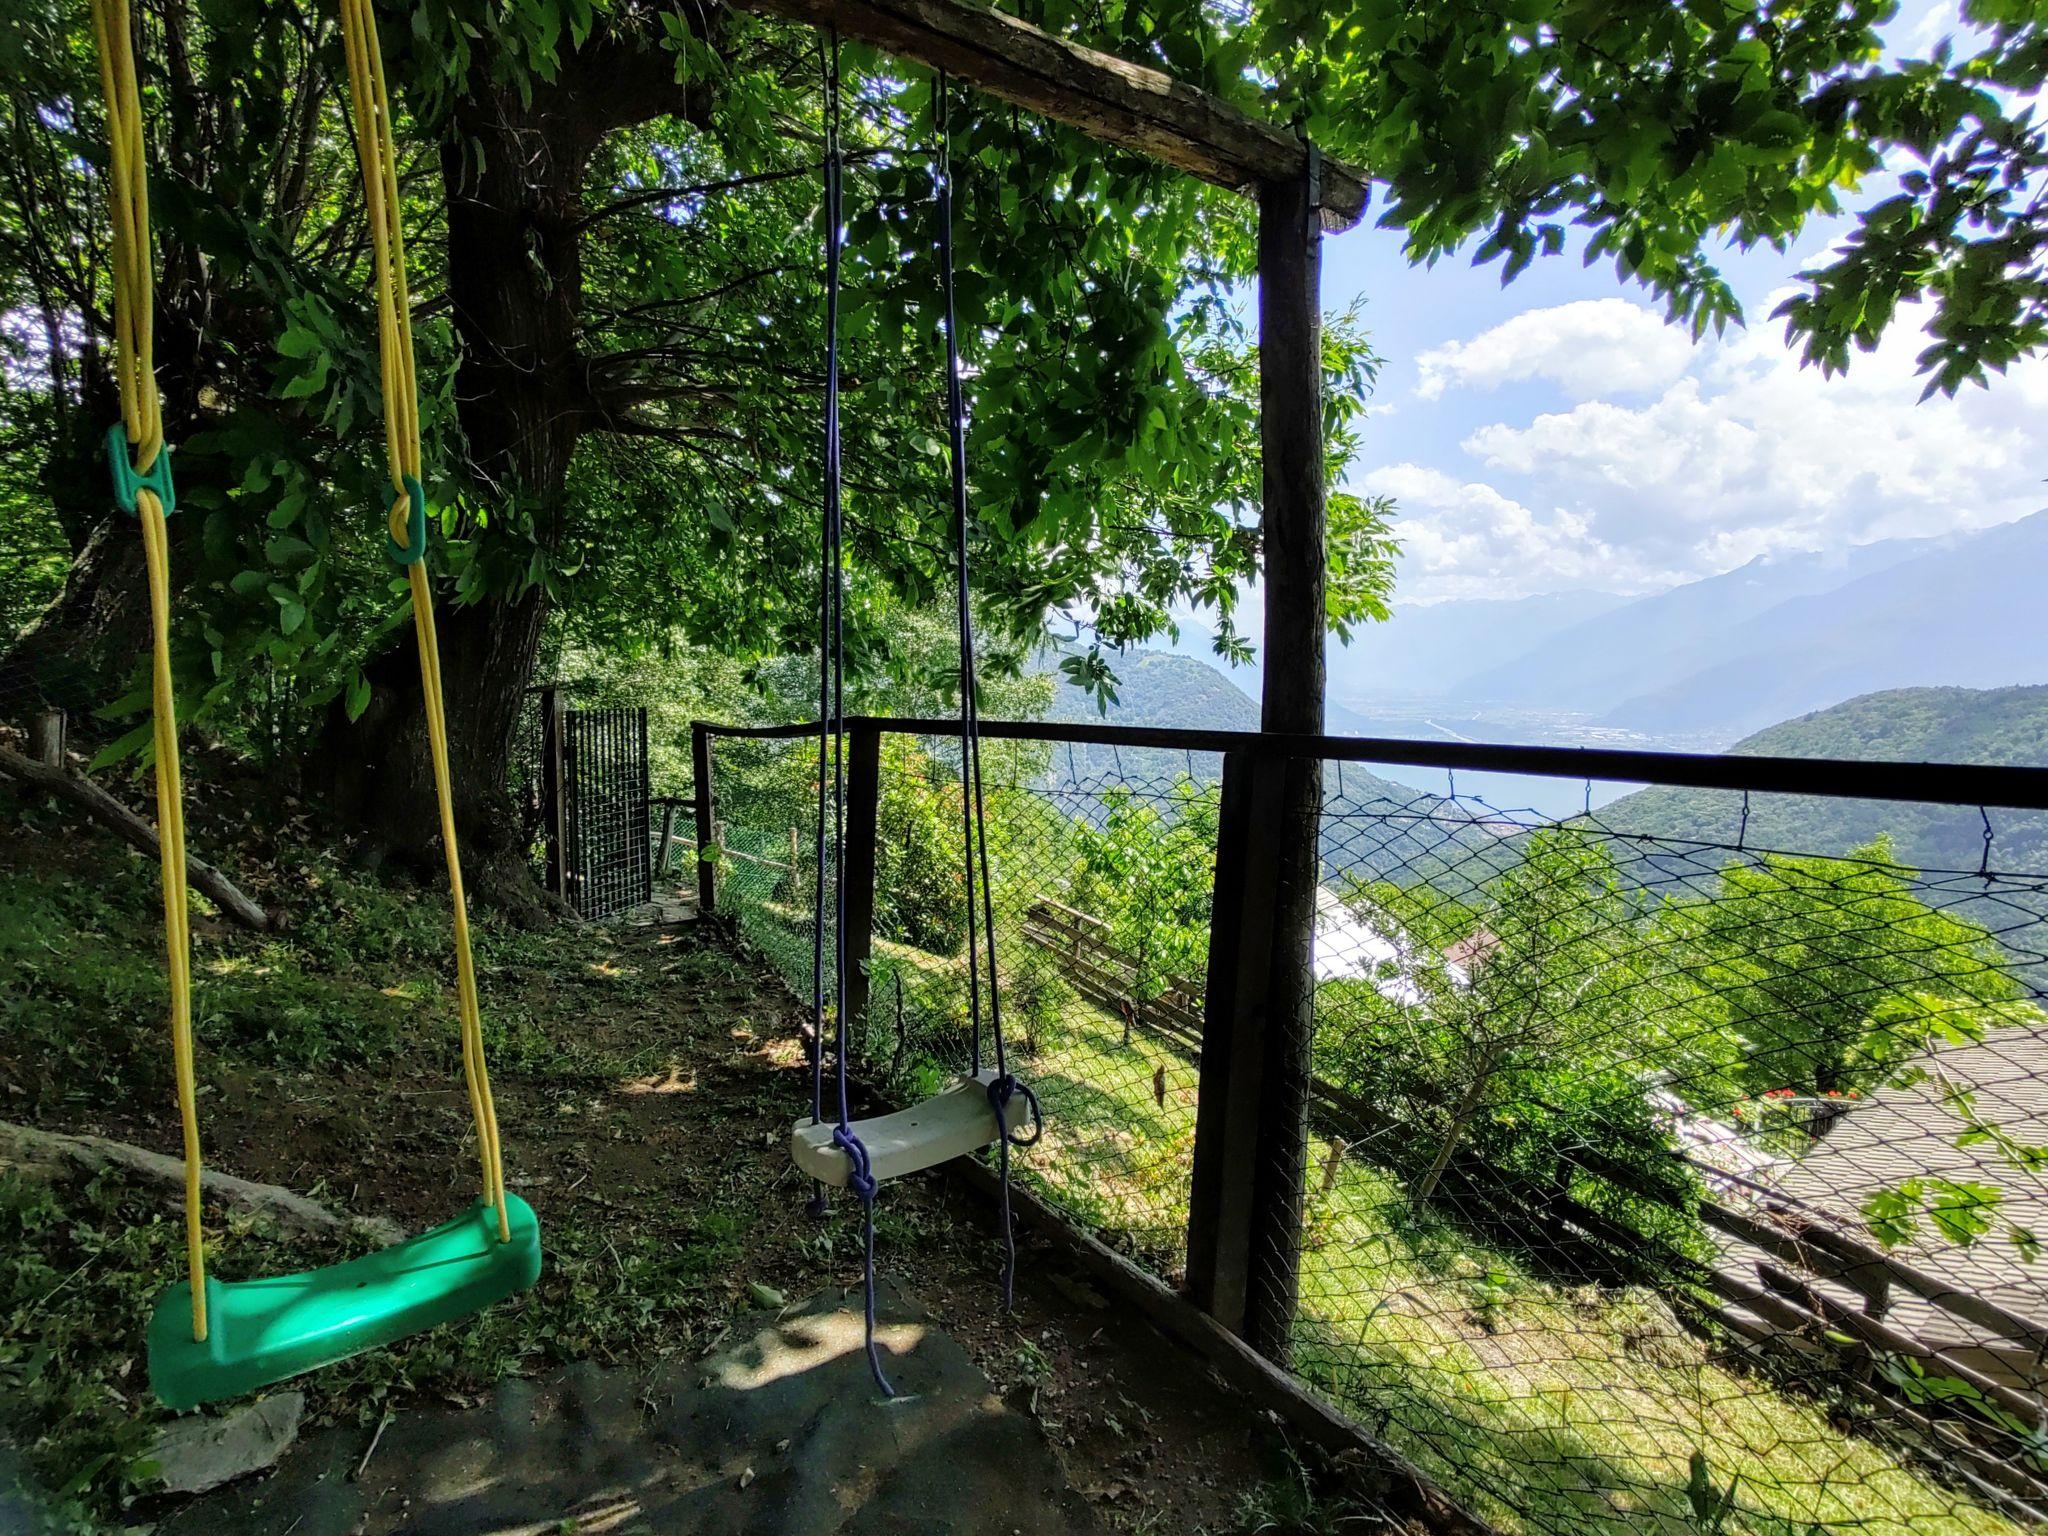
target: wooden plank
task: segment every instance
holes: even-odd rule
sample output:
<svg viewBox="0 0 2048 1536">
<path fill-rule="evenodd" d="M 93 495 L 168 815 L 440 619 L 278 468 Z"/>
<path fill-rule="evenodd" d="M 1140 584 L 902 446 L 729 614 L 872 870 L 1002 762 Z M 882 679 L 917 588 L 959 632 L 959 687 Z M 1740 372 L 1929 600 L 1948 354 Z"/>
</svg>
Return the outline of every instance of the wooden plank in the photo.
<svg viewBox="0 0 2048 1536">
<path fill-rule="evenodd" d="M 1267 959 L 1272 947 L 1278 869 L 1259 839 L 1277 824 L 1281 781 L 1272 761 L 1247 749 L 1226 754 L 1223 766 L 1214 898 L 1208 955 L 1190 1201 L 1188 1291 L 1192 1300 L 1233 1333 L 1246 1328 L 1255 1212 L 1254 1176 L 1265 1053 Z"/>
<path fill-rule="evenodd" d="M 1803 1232 L 1806 1240 L 1848 1264 L 1879 1269 L 1893 1283 L 1953 1315 L 1981 1327 L 2032 1352 L 2048 1355 L 2048 1325 L 2014 1312 L 1974 1292 L 1966 1291 L 1870 1244 L 1816 1223 Z"/>
<path fill-rule="evenodd" d="M 1222 1379 L 1328 1455 L 1379 1480 L 1376 1492 L 1398 1512 L 1445 1536 L 1494 1536 L 1493 1528 L 1460 1505 L 1404 1457 L 1255 1350 L 1167 1284 L 1082 1231 L 1030 1189 L 1013 1181 L 1010 1190 L 1011 1208 L 1024 1225 L 1040 1235 L 1102 1289 L 1208 1361 Z M 962 1186 L 991 1201 L 1000 1193 L 996 1173 L 970 1158 L 947 1164 L 947 1170 Z"/>
<path fill-rule="evenodd" d="M 1846 1263 L 1825 1251 L 1815 1239 L 1816 1227 L 1803 1223 L 1797 1232 L 1788 1232 L 1730 1208 L 1704 1200 L 1697 1205 L 1699 1220 L 1788 1264 L 1795 1265 L 1821 1279 L 1841 1284 L 1865 1297 L 1866 1310 L 1873 1316 L 1881 1316 L 1888 1296 L 1888 1280 L 1881 1272 L 1873 1273 L 1868 1266 Z"/>
<path fill-rule="evenodd" d="M 1067 973 L 1064 978 L 1103 1008 L 1120 1013 L 1129 1009 L 1142 1027 L 1155 1028 L 1199 1049 L 1202 1020 L 1171 992 L 1154 999 L 1137 998 L 1135 976 L 1122 966 L 1113 966 L 1113 957 L 1068 948 L 1058 937 L 1027 923 L 1022 930 L 1025 938 L 1057 956 Z"/>
<path fill-rule="evenodd" d="M 661 800 L 662 817 L 661 830 L 659 836 L 655 874 L 666 875 L 672 849 L 677 803 L 672 797 Z"/>
<path fill-rule="evenodd" d="M 62 770 L 67 764 L 67 716 L 65 710 L 52 708 L 44 710 L 28 719 L 27 736 L 30 757 L 48 767 Z"/>
<path fill-rule="evenodd" d="M 1060 902 L 1050 897 L 1041 895 L 1034 903 L 1033 912 L 1041 911 L 1061 915 L 1080 928 L 1098 930 L 1105 934 L 1111 931 L 1112 925 L 1100 918 Z"/>
<path fill-rule="evenodd" d="M 962 0 L 733 0 L 737 8 L 823 27 L 948 74 L 995 97 L 1068 125 L 1102 142 L 1135 151 L 1216 185 L 1240 191 L 1268 183 L 1302 184 L 1309 173 L 1309 152 L 1298 135 L 1257 119 L 1208 92 L 1175 80 L 1160 70 L 1059 38 L 1017 17 Z M 1361 218 L 1370 195 L 1364 175 L 1326 157 L 1320 161 L 1321 217 L 1330 229 L 1348 228 Z"/>
<path fill-rule="evenodd" d="M 1788 1273 L 1769 1264 L 1759 1262 L 1758 1271 L 1768 1287 L 1797 1297 L 1801 1304 L 1822 1314 L 1834 1329 L 1851 1334 L 1874 1347 L 1917 1359 L 1929 1366 L 1929 1375 L 1954 1375 L 2027 1424 L 2038 1428 L 2048 1423 L 2048 1404 L 2038 1397 L 2009 1388 L 1929 1344 L 1840 1303 Z"/>
</svg>

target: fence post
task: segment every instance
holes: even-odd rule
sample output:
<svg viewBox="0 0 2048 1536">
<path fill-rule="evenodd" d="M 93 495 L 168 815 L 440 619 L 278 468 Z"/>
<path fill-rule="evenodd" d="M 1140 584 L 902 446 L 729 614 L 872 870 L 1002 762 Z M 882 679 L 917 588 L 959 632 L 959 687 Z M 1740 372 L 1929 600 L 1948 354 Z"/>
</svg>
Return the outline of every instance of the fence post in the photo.
<svg viewBox="0 0 2048 1536">
<path fill-rule="evenodd" d="M 715 808 L 710 730 L 707 722 L 695 721 L 691 725 L 697 855 L 697 903 L 700 914 L 712 914 L 716 908 L 715 829 Z"/>
<path fill-rule="evenodd" d="M 849 721 L 849 771 L 844 866 L 840 873 L 845 893 L 846 1003 L 849 1027 L 866 1017 L 870 987 L 869 964 L 871 958 L 877 874 L 881 729 L 878 720 L 854 716 Z"/>
<path fill-rule="evenodd" d="M 30 758 L 48 767 L 63 770 L 67 768 L 67 717 L 64 709 L 48 708 L 30 717 L 27 732 Z"/>
<path fill-rule="evenodd" d="M 565 747 L 562 715 L 558 690 L 553 686 L 544 686 L 541 691 L 542 733 L 541 771 L 542 817 L 547 854 L 546 887 L 552 894 L 567 898 Z"/>
<path fill-rule="evenodd" d="M 1307 1114 L 1313 1005 L 1313 931 L 1318 890 L 1321 767 L 1313 758 L 1262 759 L 1246 839 L 1244 922 L 1257 918 L 1259 943 L 1238 950 L 1227 1110 L 1251 1118 L 1251 1127 L 1233 1127 L 1223 1146 L 1233 1163 L 1220 1177 L 1249 1179 L 1243 1271 L 1211 1276 L 1229 1285 L 1220 1295 L 1238 1315 L 1231 1325 L 1260 1355 L 1286 1366 L 1296 1313 L 1307 1160 Z M 1327 539 L 1320 290 L 1321 160 L 1309 145 L 1304 176 L 1263 184 L 1258 197 L 1258 314 L 1263 570 L 1266 586 L 1260 731 L 1320 736 L 1324 726 L 1326 545 Z M 1218 1253 L 1233 1257 L 1237 1238 L 1226 1229 Z"/>
<path fill-rule="evenodd" d="M 1278 870 L 1272 839 L 1256 835 L 1277 820 L 1279 780 L 1264 755 L 1241 747 L 1224 754 L 1205 996 L 1189 1218 L 1187 1288 L 1191 1300 L 1236 1334 L 1245 1333 L 1253 1252 L 1253 1178 L 1258 1154 L 1259 1106 L 1266 1014 L 1264 991 L 1272 942 Z"/>
<path fill-rule="evenodd" d="M 1291 854 L 1317 834 L 1300 817 L 1319 814 L 1319 797 L 1307 779 L 1321 770 L 1317 762 L 1240 748 L 1225 755 L 1208 963 L 1191 1190 L 1187 1287 L 1191 1300 L 1266 1356 L 1285 1365 L 1294 1315 L 1307 1164 L 1307 1103 L 1312 1002 L 1313 882 L 1304 885 Z"/>
</svg>

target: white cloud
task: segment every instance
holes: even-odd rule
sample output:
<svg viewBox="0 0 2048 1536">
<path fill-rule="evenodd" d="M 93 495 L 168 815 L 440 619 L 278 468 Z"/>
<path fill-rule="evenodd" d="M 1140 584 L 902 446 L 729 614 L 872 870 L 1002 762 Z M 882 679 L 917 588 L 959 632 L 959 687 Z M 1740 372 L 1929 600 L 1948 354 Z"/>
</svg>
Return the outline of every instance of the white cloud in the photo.
<svg viewBox="0 0 2048 1536">
<path fill-rule="evenodd" d="M 1597 535 L 1586 515 L 1564 507 L 1540 514 L 1482 481 L 1464 481 L 1429 466 L 1406 461 L 1372 470 L 1357 481 L 1363 493 L 1390 495 L 1398 506 L 1392 531 L 1402 544 L 1399 590 L 1405 600 L 1426 602 L 1459 597 L 1513 597 L 1580 586 L 1597 586 L 1612 590 L 1648 590 L 1680 579 L 1672 572 L 1643 566 L 1632 553 L 1615 548 Z"/>
<path fill-rule="evenodd" d="M 2048 442 L 2036 428 L 2048 399 L 2048 362 L 2023 362 L 1986 389 L 1922 401 L 1914 357 L 1926 343 L 1922 312 L 1906 311 L 1874 354 L 1857 356 L 1848 375 L 1831 379 L 1798 363 L 1776 327 L 1760 328 L 1695 348 L 1686 371 L 1645 404 L 1589 400 L 1521 424 L 1496 422 L 1469 433 L 1462 445 L 1495 482 L 1527 500 L 1567 508 L 1587 531 L 1579 547 L 1612 551 L 1616 576 L 1586 578 L 1609 588 L 1659 569 L 1687 578 L 1721 571 L 1772 551 L 1822 549 L 1992 524 L 2027 514 L 2048 502 Z"/>
<path fill-rule="evenodd" d="M 1420 354 L 1418 395 L 1435 400 L 1451 387 L 1490 387 L 1542 377 L 1559 385 L 1578 401 L 1615 393 L 1643 393 L 1663 388 L 1684 373 L 1695 349 L 1687 333 L 1668 325 L 1650 309 L 1620 298 L 1604 298 L 1527 311 L 1466 341 L 1454 341 Z"/>
</svg>

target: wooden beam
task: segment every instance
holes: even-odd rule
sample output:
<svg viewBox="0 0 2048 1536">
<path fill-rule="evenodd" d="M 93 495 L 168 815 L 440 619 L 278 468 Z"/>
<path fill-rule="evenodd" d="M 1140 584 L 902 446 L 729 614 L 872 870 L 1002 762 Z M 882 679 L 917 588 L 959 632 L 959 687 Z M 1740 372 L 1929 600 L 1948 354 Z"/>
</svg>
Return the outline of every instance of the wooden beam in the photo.
<svg viewBox="0 0 2048 1536">
<path fill-rule="evenodd" d="M 156 829 L 95 783 L 62 767 L 53 767 L 0 746 L 0 773 L 54 794 L 77 807 L 137 849 L 158 858 L 162 855 Z M 187 850 L 187 880 L 216 904 L 222 912 L 246 928 L 261 932 L 273 927 L 270 915 L 220 871 Z"/>
<path fill-rule="evenodd" d="M 185 1161 L 126 1143 L 92 1135 L 68 1135 L 0 1121 L 0 1166 L 30 1170 L 68 1166 L 94 1173 L 110 1167 L 160 1183 L 182 1186 L 185 1180 Z M 276 1185 L 252 1182 L 208 1168 L 201 1168 L 201 1194 L 235 1209 L 269 1217 L 279 1223 L 307 1232 L 358 1232 L 385 1246 L 404 1240 L 404 1229 L 387 1217 L 345 1217 L 313 1200 Z"/>
<path fill-rule="evenodd" d="M 1021 1183 L 1012 1182 L 1009 1194 L 1014 1215 L 1116 1300 L 1209 1362 L 1221 1379 L 1335 1461 L 1374 1481 L 1376 1494 L 1397 1512 L 1443 1536 L 1498 1536 L 1493 1527 L 1460 1504 L 1397 1451 L 1252 1348 L 1169 1285 L 1074 1226 L 1070 1220 Z M 996 1174 L 972 1158 L 960 1158 L 944 1166 L 947 1175 L 991 1203 L 1000 1193 Z"/>
<path fill-rule="evenodd" d="M 1308 150 L 1298 135 L 1259 120 L 1210 93 L 1174 80 L 1164 72 L 1056 37 L 1016 17 L 963 0 L 730 0 L 737 8 L 818 26 L 835 26 L 843 37 L 873 44 L 894 56 L 943 71 L 993 96 L 1070 126 L 1107 144 L 1137 151 L 1208 182 L 1242 192 L 1270 183 L 1300 185 L 1308 169 Z M 1361 218 L 1368 199 L 1368 182 L 1357 170 L 1324 158 L 1320 166 L 1322 220 L 1329 229 L 1347 229 Z"/>
<path fill-rule="evenodd" d="M 1279 778 L 1269 762 L 1241 748 L 1224 755 L 1208 952 L 1191 1181 L 1186 1289 L 1191 1301 L 1233 1334 L 1245 1333 L 1255 1214 L 1252 1189 L 1263 1044 L 1265 959 L 1273 943 L 1275 862 L 1254 842 L 1258 829 L 1275 824 Z"/>
<path fill-rule="evenodd" d="M 1259 190 L 1258 246 L 1263 567 L 1265 606 L 1261 732 L 1320 734 L 1324 722 L 1326 522 L 1320 291 L 1321 257 L 1317 178 L 1308 169 L 1290 181 L 1265 183 Z M 1286 1365 L 1294 1330 L 1307 1163 L 1314 991 L 1314 927 L 1319 890 L 1322 765 L 1318 759 L 1288 755 L 1271 764 L 1280 780 L 1271 819 L 1252 828 L 1252 848 L 1273 866 L 1269 949 L 1245 961 L 1263 981 L 1258 990 L 1259 1073 L 1250 1178 L 1253 1217 L 1243 1336 L 1267 1358 Z"/>
</svg>

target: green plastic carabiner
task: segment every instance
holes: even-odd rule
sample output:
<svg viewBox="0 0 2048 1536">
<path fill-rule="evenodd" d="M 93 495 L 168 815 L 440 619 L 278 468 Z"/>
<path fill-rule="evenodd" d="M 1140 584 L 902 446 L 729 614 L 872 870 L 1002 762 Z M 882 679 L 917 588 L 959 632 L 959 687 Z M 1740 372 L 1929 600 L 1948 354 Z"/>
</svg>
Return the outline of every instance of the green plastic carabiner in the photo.
<svg viewBox="0 0 2048 1536">
<path fill-rule="evenodd" d="M 393 561 L 404 568 L 417 563 L 424 557 L 427 537 L 426 505 L 423 487 L 418 478 L 404 474 L 402 481 L 409 504 L 407 523 L 408 539 L 404 546 L 387 537 L 388 551 Z"/>
<path fill-rule="evenodd" d="M 139 515 L 138 493 L 146 487 L 155 493 L 165 516 L 172 514 L 177 506 L 171 464 L 171 447 L 166 443 L 160 447 L 154 464 L 147 473 L 136 471 L 125 427 L 117 422 L 108 429 L 105 440 L 116 506 L 131 516 Z"/>
</svg>

